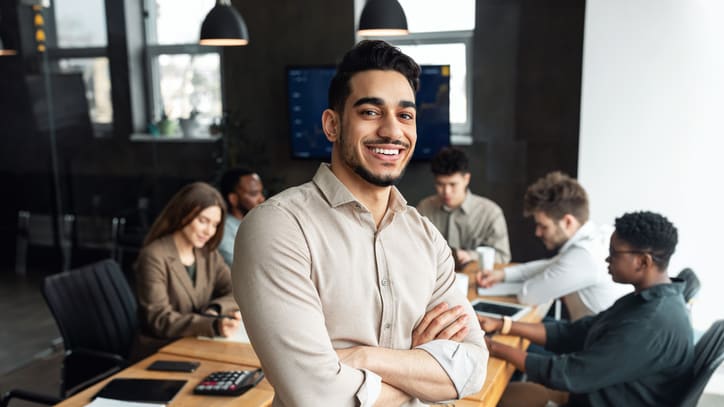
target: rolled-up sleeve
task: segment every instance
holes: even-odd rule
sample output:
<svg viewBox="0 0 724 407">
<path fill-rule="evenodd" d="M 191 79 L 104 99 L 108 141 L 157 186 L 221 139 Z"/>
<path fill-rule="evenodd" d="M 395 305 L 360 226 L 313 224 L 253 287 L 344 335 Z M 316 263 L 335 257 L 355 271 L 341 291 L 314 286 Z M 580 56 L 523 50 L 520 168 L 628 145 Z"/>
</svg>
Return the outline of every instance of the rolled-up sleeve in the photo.
<svg viewBox="0 0 724 407">
<path fill-rule="evenodd" d="M 244 324 L 267 377 L 275 388 L 275 405 L 288 406 L 356 406 L 370 402 L 366 376 L 363 371 L 341 364 L 329 337 L 319 296 L 310 277 L 311 269 L 309 252 L 304 234 L 296 219 L 284 209 L 268 202 L 250 213 L 241 224 L 237 235 L 232 275 L 235 296 L 241 310 Z M 274 247 L 273 256 L 269 255 L 269 247 Z"/>
<path fill-rule="evenodd" d="M 445 371 L 452 382 L 460 398 L 480 391 L 485 380 L 489 354 L 484 339 L 484 334 L 480 327 L 476 316 L 468 300 L 454 285 L 454 264 L 450 252 L 441 235 L 435 231 L 433 241 L 438 252 L 438 275 L 435 289 L 429 309 L 442 302 L 446 303 L 451 307 L 458 305 L 462 305 L 468 315 L 468 324 L 469 332 L 462 342 L 456 342 L 448 340 L 435 340 L 416 347 L 429 353 L 440 365 Z"/>
</svg>

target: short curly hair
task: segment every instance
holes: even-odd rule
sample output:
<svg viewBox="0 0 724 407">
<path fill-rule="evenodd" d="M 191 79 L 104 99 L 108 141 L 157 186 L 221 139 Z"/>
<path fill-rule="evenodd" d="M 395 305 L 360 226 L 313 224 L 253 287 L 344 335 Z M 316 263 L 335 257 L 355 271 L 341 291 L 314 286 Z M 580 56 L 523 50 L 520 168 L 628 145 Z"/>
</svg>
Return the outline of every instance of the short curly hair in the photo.
<svg viewBox="0 0 724 407">
<path fill-rule="evenodd" d="M 571 214 L 582 224 L 588 221 L 589 217 L 589 204 L 587 194 L 583 187 L 573 178 L 559 171 L 554 171 L 537 180 L 536 182 L 529 186 L 524 196 L 524 216 L 531 216 L 534 212 L 538 211 L 542 212 L 551 218 L 557 221 L 567 214 Z"/>
<path fill-rule="evenodd" d="M 444 175 L 442 176 L 452 175 L 459 172 L 465 174 L 470 172 L 468 158 L 462 150 L 452 147 L 445 147 L 438 152 L 433 158 L 431 162 L 431 171 L 436 176 Z"/>
<path fill-rule="evenodd" d="M 657 213 L 646 211 L 639 211 L 637 212 L 626 213 L 620 217 L 615 219 L 615 231 L 617 238 L 621 239 L 638 250 L 647 251 L 651 252 L 652 257 L 654 261 L 661 270 L 665 270 L 668 266 L 671 257 L 675 250 L 678 240 L 678 233 L 676 227 L 665 217 Z"/>
</svg>

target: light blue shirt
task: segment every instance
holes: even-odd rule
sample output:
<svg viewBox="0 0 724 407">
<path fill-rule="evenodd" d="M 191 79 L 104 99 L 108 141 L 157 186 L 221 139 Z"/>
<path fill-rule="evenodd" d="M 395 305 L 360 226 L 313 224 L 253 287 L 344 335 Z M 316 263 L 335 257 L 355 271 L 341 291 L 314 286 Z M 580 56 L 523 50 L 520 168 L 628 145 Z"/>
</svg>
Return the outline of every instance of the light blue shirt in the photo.
<svg viewBox="0 0 724 407">
<path fill-rule="evenodd" d="M 230 268 L 233 262 L 234 244 L 236 235 L 241 221 L 232 215 L 227 214 L 224 225 L 224 232 L 223 237 L 219 245 L 218 249 L 227 264 Z"/>
</svg>

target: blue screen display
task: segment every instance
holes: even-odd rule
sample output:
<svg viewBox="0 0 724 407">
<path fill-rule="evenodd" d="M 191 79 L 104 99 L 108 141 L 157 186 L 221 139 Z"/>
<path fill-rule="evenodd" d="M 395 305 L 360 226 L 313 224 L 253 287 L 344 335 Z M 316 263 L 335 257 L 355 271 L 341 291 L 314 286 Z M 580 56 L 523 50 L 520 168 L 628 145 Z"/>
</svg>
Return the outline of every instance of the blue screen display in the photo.
<svg viewBox="0 0 724 407">
<path fill-rule="evenodd" d="M 312 66 L 302 67 L 287 67 L 287 85 L 292 157 L 330 160 L 332 146 L 323 133 L 321 122 L 322 113 L 327 107 L 327 97 L 329 84 L 335 72 L 334 66 Z M 421 65 L 420 88 L 416 94 L 417 116 L 417 131 L 418 137 L 413 159 L 418 160 L 429 160 L 442 148 L 450 145 L 449 98 L 449 65 Z"/>
</svg>

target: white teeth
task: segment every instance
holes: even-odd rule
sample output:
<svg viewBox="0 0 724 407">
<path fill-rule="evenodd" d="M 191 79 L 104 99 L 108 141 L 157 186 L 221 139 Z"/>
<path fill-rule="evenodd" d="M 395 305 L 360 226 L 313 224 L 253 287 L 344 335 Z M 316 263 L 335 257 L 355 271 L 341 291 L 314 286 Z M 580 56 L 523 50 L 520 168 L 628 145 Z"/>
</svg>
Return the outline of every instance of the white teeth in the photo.
<svg viewBox="0 0 724 407">
<path fill-rule="evenodd" d="M 376 148 L 372 148 L 372 151 L 375 153 L 386 155 L 397 155 L 399 154 L 399 150 L 395 149 L 388 149 Z"/>
</svg>

